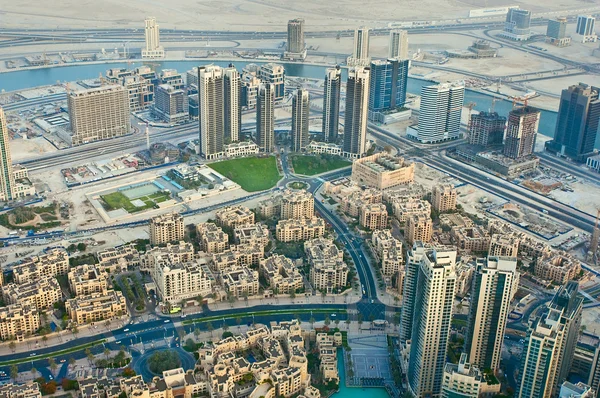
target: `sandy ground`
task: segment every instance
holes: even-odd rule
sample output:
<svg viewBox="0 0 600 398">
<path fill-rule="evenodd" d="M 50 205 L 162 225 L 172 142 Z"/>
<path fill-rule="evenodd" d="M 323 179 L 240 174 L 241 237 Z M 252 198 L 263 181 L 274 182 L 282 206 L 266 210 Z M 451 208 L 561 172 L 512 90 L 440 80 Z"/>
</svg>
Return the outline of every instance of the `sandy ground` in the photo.
<svg viewBox="0 0 600 398">
<path fill-rule="evenodd" d="M 331 3 L 311 0 L 300 2 L 293 0 L 226 0 L 219 2 L 203 0 L 176 0 L 167 3 L 143 0 L 134 0 L 127 2 L 112 0 L 95 1 L 89 0 L 48 0 L 41 9 L 39 1 L 25 0 L 20 2 L 4 2 L 2 9 L 4 27 L 28 28 L 32 26 L 49 28 L 58 27 L 96 28 L 105 27 L 142 28 L 144 15 L 156 15 L 163 27 L 181 29 L 208 29 L 223 30 L 230 29 L 251 31 L 283 29 L 288 19 L 302 17 L 307 20 L 307 30 L 352 28 L 366 24 L 377 26 L 385 26 L 390 22 L 405 20 L 435 20 L 467 17 L 469 9 L 515 4 L 515 1 L 497 0 L 425 0 L 381 0 L 373 7 L 373 3 L 357 0 L 343 0 L 336 2 L 333 7 Z M 535 0 L 524 0 L 518 3 L 521 7 L 539 13 L 559 10 L 588 8 L 595 5 L 583 0 L 549 0 L 542 2 Z"/>
<path fill-rule="evenodd" d="M 14 139 L 10 141 L 11 156 L 14 163 L 19 163 L 20 160 L 31 158 L 32 156 L 46 154 L 57 151 L 56 147 L 55 147 L 45 139 L 42 136 L 30 139 Z"/>
<path fill-rule="evenodd" d="M 560 95 L 563 89 L 564 89 L 571 85 L 575 85 L 582 82 L 592 86 L 600 86 L 600 76 L 589 74 L 583 74 L 585 75 L 570 76 L 559 78 L 535 81 L 527 83 L 527 86 L 535 90 L 543 91 Z"/>
</svg>

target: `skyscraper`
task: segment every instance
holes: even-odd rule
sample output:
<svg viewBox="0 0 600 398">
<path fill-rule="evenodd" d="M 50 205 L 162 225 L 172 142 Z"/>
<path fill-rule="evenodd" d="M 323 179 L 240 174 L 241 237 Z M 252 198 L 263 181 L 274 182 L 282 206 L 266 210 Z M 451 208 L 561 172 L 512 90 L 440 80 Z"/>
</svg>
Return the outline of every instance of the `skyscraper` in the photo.
<svg viewBox="0 0 600 398">
<path fill-rule="evenodd" d="M 224 147 L 224 88 L 223 69 L 218 66 L 212 65 L 198 67 L 198 91 L 199 113 L 199 154 L 206 159 L 214 159 L 222 156 Z"/>
<path fill-rule="evenodd" d="M 517 398 L 541 398 L 557 396 L 560 385 L 565 380 L 572 363 L 574 350 L 580 328 L 583 299 L 577 296 L 578 290 L 578 283 L 570 280 L 566 285 L 562 286 L 556 294 L 548 307 L 548 311 L 541 315 L 530 329 L 522 352 L 520 372 L 520 382 L 517 386 Z"/>
<path fill-rule="evenodd" d="M 388 59 L 389 58 L 409 59 L 408 52 L 408 32 L 404 30 L 390 30 Z"/>
<path fill-rule="evenodd" d="M 413 247 L 413 251 L 420 252 L 420 261 L 411 261 L 411 265 L 414 269 L 410 276 L 415 279 L 409 282 L 413 287 L 415 294 L 411 302 L 412 324 L 411 343 L 407 378 L 410 390 L 415 397 L 439 396 L 441 392 L 444 368 L 446 363 L 447 347 L 450 333 L 453 309 L 454 294 L 456 282 L 456 250 L 452 249 L 425 247 L 419 242 Z M 409 275 L 407 271 L 405 285 Z M 405 296 L 411 293 L 405 292 Z"/>
<path fill-rule="evenodd" d="M 517 8 L 510 8 L 508 11 L 505 23 L 504 30 L 499 34 L 502 36 L 511 40 L 518 41 L 528 40 L 531 35 L 530 22 L 531 24 L 531 13 L 530 11 Z"/>
<path fill-rule="evenodd" d="M 368 66 L 371 60 L 369 54 L 369 29 L 364 27 L 355 30 L 354 37 L 354 42 L 353 53 L 347 60 L 348 66 Z"/>
<path fill-rule="evenodd" d="M 295 19 L 288 21 L 287 30 L 287 50 L 284 55 L 284 58 L 289 59 L 304 59 L 306 56 L 306 52 L 304 32 L 304 19 Z"/>
<path fill-rule="evenodd" d="M 375 60 L 371 62 L 369 99 L 369 105 L 368 110 L 369 120 L 383 122 L 383 113 L 403 107 L 406 101 L 406 95 L 409 63 L 408 59 L 391 58 L 387 60 Z"/>
<path fill-rule="evenodd" d="M 261 151 L 268 153 L 274 151 L 274 118 L 275 86 L 272 84 L 262 84 L 259 88 L 257 100 L 256 113 L 256 141 Z"/>
<path fill-rule="evenodd" d="M 582 37 L 582 42 L 594 42 L 597 40 L 597 36 L 595 32 L 595 17 L 588 15 L 579 15 L 577 19 L 576 33 Z"/>
<path fill-rule="evenodd" d="M 333 143 L 337 142 L 339 123 L 339 118 L 340 96 L 342 80 L 341 79 L 341 68 L 337 66 L 334 68 L 327 68 L 324 84 L 323 111 L 322 130 L 323 128 L 324 141 Z"/>
<path fill-rule="evenodd" d="M 308 146 L 309 136 L 309 118 L 310 106 L 309 93 L 306 89 L 298 88 L 294 94 L 292 102 L 292 126 L 291 130 L 292 136 L 292 151 L 299 152 Z"/>
<path fill-rule="evenodd" d="M 370 68 L 357 67 L 349 71 L 346 89 L 346 96 L 345 115 L 344 130 L 343 151 L 347 156 L 354 157 L 361 157 L 366 151 L 367 120 L 368 112 L 369 86 Z"/>
<path fill-rule="evenodd" d="M 478 114 L 472 114 L 470 118 L 468 130 L 469 130 L 469 143 L 473 145 L 480 145 L 485 146 L 496 145 L 500 145 L 503 143 L 504 133 L 506 126 L 506 117 L 498 115 L 496 112 L 490 112 L 482 111 Z"/>
<path fill-rule="evenodd" d="M 159 26 L 156 22 L 156 17 L 147 17 L 145 20 L 145 49 L 142 49 L 142 58 L 164 58 L 165 54 L 164 48 L 160 45 L 160 41 Z"/>
<path fill-rule="evenodd" d="M 587 157 L 593 153 L 600 117 L 600 97 L 599 99 L 600 88 L 593 87 L 580 83 L 563 90 L 561 96 L 558 115 L 555 132 L 554 139 L 546 143 L 546 149 L 559 153 L 563 156 L 567 156 L 578 161 L 585 161 Z"/>
<path fill-rule="evenodd" d="M 534 151 L 535 142 L 539 124 L 540 115 L 540 111 L 530 106 L 523 106 L 510 111 L 509 114 L 505 139 L 504 155 L 513 159 L 517 159 L 531 155 Z"/>
<path fill-rule="evenodd" d="M 9 141 L 9 133 L 4 112 L 2 108 L 0 108 L 0 200 L 12 200 L 15 183 Z"/>
<path fill-rule="evenodd" d="M 472 363 L 482 369 L 489 369 L 496 370 L 499 366 L 506 323 L 510 309 L 510 303 L 512 299 L 513 284 L 516 274 L 517 259 L 512 257 L 490 257 L 477 259 L 476 272 L 472 284 L 472 289 L 468 331 L 466 342 L 466 351 Z"/>
<path fill-rule="evenodd" d="M 121 85 L 107 85 L 95 88 L 69 91 L 67 98 L 71 132 L 71 144 L 74 146 L 129 134 L 131 129 L 128 91 Z"/>
<path fill-rule="evenodd" d="M 285 95 L 285 71 L 283 66 L 279 64 L 272 63 L 268 63 L 260 66 L 259 73 L 259 77 L 263 83 L 269 84 L 273 84 L 274 92 L 274 97 L 275 101 L 279 101 L 283 99 Z"/>
<path fill-rule="evenodd" d="M 224 138 L 226 143 L 235 142 L 239 140 L 241 125 L 241 110 L 240 106 L 241 92 L 242 85 L 240 75 L 235 66 L 231 64 L 226 68 L 224 70 L 224 125 Z"/>
<path fill-rule="evenodd" d="M 410 127 L 407 132 L 409 136 L 423 143 L 434 143 L 459 138 L 460 136 L 461 117 L 465 90 L 463 82 L 455 82 L 421 87 L 421 98 L 418 127 L 415 129 Z"/>
</svg>

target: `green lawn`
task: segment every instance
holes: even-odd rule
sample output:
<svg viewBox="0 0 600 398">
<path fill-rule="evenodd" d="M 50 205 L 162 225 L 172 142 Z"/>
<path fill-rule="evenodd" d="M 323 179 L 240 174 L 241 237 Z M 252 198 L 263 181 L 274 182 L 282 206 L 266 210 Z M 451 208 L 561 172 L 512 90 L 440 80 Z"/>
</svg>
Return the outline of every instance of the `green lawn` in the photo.
<svg viewBox="0 0 600 398">
<path fill-rule="evenodd" d="M 326 155 L 292 155 L 290 158 L 292 162 L 295 173 L 303 175 L 314 175 L 334 170 L 345 167 L 350 166 L 351 162 L 338 156 Z"/>
<path fill-rule="evenodd" d="M 154 207 L 156 203 L 164 202 L 170 198 L 170 194 L 163 192 L 156 192 L 156 193 L 138 198 L 144 202 L 146 206 L 137 207 L 131 203 L 131 202 L 125 195 L 120 192 L 115 192 L 101 196 L 104 208 L 108 211 L 110 211 L 122 208 L 129 213 L 139 212 Z"/>
<path fill-rule="evenodd" d="M 270 156 L 260 158 L 256 157 L 252 157 L 229 160 L 208 164 L 208 166 L 241 186 L 246 191 L 251 192 L 265 190 L 274 187 L 281 177 L 278 171 L 275 157 Z"/>
</svg>

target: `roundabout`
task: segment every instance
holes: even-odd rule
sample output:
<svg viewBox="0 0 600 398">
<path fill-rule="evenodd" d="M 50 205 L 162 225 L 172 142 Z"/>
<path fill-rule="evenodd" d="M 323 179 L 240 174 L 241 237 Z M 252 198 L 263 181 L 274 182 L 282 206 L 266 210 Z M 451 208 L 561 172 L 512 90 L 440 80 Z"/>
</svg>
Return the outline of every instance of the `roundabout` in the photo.
<svg viewBox="0 0 600 398">
<path fill-rule="evenodd" d="M 162 377 L 162 371 L 173 369 L 181 367 L 185 371 L 189 370 L 194 368 L 196 361 L 193 355 L 179 347 L 165 347 L 161 347 L 148 349 L 141 353 L 134 354 L 130 367 L 138 374 L 142 376 L 145 381 L 150 381 L 156 376 Z M 156 372 L 152 370 L 153 361 L 163 360 L 167 359 L 163 365 L 164 365 L 160 372 Z M 173 354 L 170 358 L 169 354 Z"/>
<path fill-rule="evenodd" d="M 296 190 L 308 189 L 309 188 L 309 184 L 305 182 L 296 180 L 298 181 L 293 181 L 288 183 L 286 186 L 291 189 Z"/>
</svg>

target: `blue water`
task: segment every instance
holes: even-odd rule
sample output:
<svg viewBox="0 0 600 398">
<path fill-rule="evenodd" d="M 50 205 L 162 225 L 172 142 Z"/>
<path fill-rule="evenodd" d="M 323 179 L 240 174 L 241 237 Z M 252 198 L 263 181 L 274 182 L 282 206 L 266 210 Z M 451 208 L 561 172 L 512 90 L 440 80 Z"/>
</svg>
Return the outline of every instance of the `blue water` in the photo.
<svg viewBox="0 0 600 398">
<path fill-rule="evenodd" d="M 332 396 L 335 398 L 363 398 L 367 397 L 372 398 L 389 398 L 389 395 L 385 389 L 386 388 L 350 388 L 346 387 L 345 382 L 345 366 L 343 358 L 343 349 L 338 349 L 337 357 L 338 361 L 338 367 L 340 378 L 339 391 Z"/>
<path fill-rule="evenodd" d="M 129 63 L 125 62 L 116 62 L 104 64 L 84 64 L 60 67 L 53 67 L 0 73 L 0 90 L 11 91 L 69 81 L 96 78 L 110 68 L 133 68 L 145 64 L 140 62 Z M 166 69 L 176 69 L 183 73 L 195 66 L 210 63 L 222 66 L 227 66 L 231 62 L 225 61 L 195 60 L 197 61 L 170 61 L 146 63 L 157 70 Z M 287 76 L 298 76 L 312 78 L 324 78 L 326 67 L 313 65 L 288 63 L 283 63 Z M 492 96 L 473 91 L 467 90 L 465 96 L 465 103 L 475 102 L 475 110 L 488 110 L 491 106 Z M 539 129 L 540 133 L 547 136 L 553 136 L 557 116 L 556 112 L 542 110 Z M 430 84 L 432 82 L 413 78 L 408 79 L 408 93 L 419 94 L 422 86 Z M 502 115 L 507 115 L 512 108 L 512 102 L 504 100 L 495 103 L 495 110 Z M 236 61 L 235 66 L 240 70 L 250 62 L 242 62 Z M 347 71 L 342 69 L 343 77 L 347 77 Z"/>
</svg>

